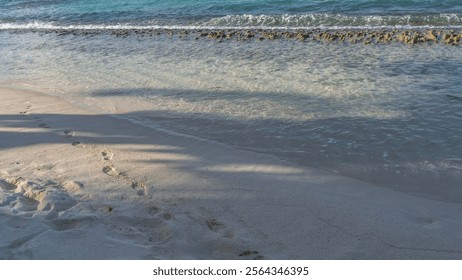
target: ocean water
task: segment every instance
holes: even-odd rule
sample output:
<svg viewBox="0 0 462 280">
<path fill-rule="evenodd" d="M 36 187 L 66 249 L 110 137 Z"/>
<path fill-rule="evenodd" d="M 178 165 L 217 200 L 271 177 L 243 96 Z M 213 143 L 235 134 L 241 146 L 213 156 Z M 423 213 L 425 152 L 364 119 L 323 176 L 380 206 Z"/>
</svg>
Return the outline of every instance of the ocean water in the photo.
<svg viewBox="0 0 462 280">
<path fill-rule="evenodd" d="M 121 0 L 108 1 L 80 0 L 51 0 L 47 1 L 27 0 L 0 0 L 0 28 L 23 28 L 27 26 L 34 28 L 76 26 L 115 26 L 119 27 L 130 26 L 177 26 L 194 28 L 203 26 L 216 27 L 294 27 L 303 28 L 312 27 L 363 26 L 462 26 L 462 2 L 458 0 L 348 0 L 233 0 L 226 1 L 220 0 L 160 0 L 156 1 L 142 0 L 125 1 Z"/>
<path fill-rule="evenodd" d="M 242 149 L 271 154 L 287 161 L 352 177 L 403 192 L 462 203 L 462 47 L 431 43 L 409 46 L 398 43 L 367 45 L 288 40 L 218 40 L 197 37 L 193 30 L 239 28 L 291 29 L 396 28 L 407 29 L 436 28 L 461 32 L 462 1 L 370 1 L 360 0 L 290 1 L 246 0 L 224 1 L 94 1 L 80 0 L 42 1 L 0 1 L 0 84 L 34 89 L 59 96 L 97 112 L 114 114 L 137 123 L 212 140 Z M 108 32 L 64 34 L 59 30 L 132 30 L 136 28 L 160 29 L 165 28 L 177 30 L 176 34 L 115 36 Z M 182 29 L 193 33 L 188 35 L 180 35 Z"/>
</svg>

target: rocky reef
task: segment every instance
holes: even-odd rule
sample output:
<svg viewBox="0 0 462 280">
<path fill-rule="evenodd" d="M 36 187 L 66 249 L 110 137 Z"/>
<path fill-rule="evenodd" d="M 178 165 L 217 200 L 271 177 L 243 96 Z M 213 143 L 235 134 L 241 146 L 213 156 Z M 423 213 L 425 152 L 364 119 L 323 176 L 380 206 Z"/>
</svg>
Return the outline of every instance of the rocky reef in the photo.
<svg viewBox="0 0 462 280">
<path fill-rule="evenodd" d="M 308 41 L 332 43 L 374 45 L 375 44 L 388 44 L 393 42 L 397 42 L 412 46 L 416 44 L 442 44 L 452 46 L 460 46 L 462 43 L 462 30 L 440 28 L 436 29 L 422 29 L 384 29 L 380 30 L 354 29 L 335 30 L 323 29 L 301 30 L 255 29 L 195 29 L 191 30 L 187 29 L 90 29 L 83 30 L 77 29 L 54 29 L 32 30 L 8 30 L 15 33 L 26 32 L 55 33 L 61 35 L 89 36 L 103 34 L 108 34 L 119 37 L 136 36 L 176 36 L 182 38 L 191 38 L 196 40 L 203 39 L 212 39 L 220 41 L 231 40 L 243 41 L 252 40 L 274 40 L 283 39 L 294 40 L 302 42 Z"/>
</svg>

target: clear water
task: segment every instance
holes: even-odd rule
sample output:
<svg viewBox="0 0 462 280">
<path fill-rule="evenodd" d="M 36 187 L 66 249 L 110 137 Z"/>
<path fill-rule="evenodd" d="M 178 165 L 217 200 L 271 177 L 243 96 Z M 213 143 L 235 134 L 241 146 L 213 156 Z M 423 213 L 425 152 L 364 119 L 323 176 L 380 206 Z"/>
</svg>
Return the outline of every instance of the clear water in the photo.
<svg viewBox="0 0 462 280">
<path fill-rule="evenodd" d="M 291 162 L 327 170 L 405 192 L 458 202 L 462 201 L 462 55 L 461 48 L 430 44 L 410 47 L 396 43 L 372 46 L 319 43 L 290 40 L 261 41 L 255 40 L 241 42 L 233 40 L 221 42 L 204 38 L 196 41 L 193 36 L 116 37 L 106 34 L 83 36 L 34 33 L 32 29 L 64 27 L 72 25 L 81 27 L 117 25 L 119 29 L 131 25 L 197 25 L 286 26 L 319 26 L 319 22 L 292 23 L 284 18 L 325 17 L 339 21 L 344 17 L 357 20 L 378 17 L 409 17 L 430 19 L 424 25 L 458 25 L 462 6 L 458 1 L 225 1 L 162 1 L 0 1 L 0 29 L 15 26 L 24 31 L 0 31 L 0 83 L 34 88 L 58 95 L 98 111 L 112 113 L 136 121 L 210 139 L 240 148 L 274 155 Z M 238 20 L 260 17 L 280 21 L 275 23 L 247 22 Z M 447 14 L 454 22 L 438 23 Z M 421 25 L 407 22 L 412 27 Z"/>
<path fill-rule="evenodd" d="M 16 0 L 0 0 L 0 28 L 20 27 L 31 26 L 37 27 L 50 26 L 89 25 L 104 26 L 108 25 L 127 26 L 197 26 L 254 26 L 289 27 L 378 26 L 462 26 L 462 2 L 458 0 L 425 0 L 301 0 L 231 0 L 227 1 L 213 0 L 116 0 L 110 1 L 96 0 L 62 0 L 58 1 Z"/>
</svg>

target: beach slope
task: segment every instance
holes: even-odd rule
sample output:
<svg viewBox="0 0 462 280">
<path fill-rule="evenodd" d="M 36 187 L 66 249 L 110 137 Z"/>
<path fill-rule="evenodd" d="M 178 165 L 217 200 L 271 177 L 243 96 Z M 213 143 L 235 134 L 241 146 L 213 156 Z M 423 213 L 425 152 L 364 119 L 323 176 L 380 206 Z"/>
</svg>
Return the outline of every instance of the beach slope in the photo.
<svg viewBox="0 0 462 280">
<path fill-rule="evenodd" d="M 322 171 L 291 164 L 272 156 L 245 151 L 197 138 L 133 123 L 125 115 L 106 115 L 88 111 L 58 98 L 31 91 L 3 88 L 0 92 L 0 237 L 0 259 L 462 259 L 462 205 L 413 196 Z"/>
</svg>

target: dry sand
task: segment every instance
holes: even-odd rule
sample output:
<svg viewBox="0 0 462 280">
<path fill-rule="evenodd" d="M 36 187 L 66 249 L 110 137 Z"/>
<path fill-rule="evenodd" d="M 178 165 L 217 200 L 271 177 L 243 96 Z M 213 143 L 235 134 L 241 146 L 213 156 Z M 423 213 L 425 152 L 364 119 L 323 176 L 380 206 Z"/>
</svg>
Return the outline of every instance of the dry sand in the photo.
<svg viewBox="0 0 462 280">
<path fill-rule="evenodd" d="M 462 205 L 412 196 L 333 174 L 290 164 L 271 156 L 238 150 L 216 143 L 133 124 L 119 116 L 102 115 L 86 111 L 58 98 L 30 91 L 2 88 L 0 94 L 0 259 L 462 259 Z"/>
</svg>

